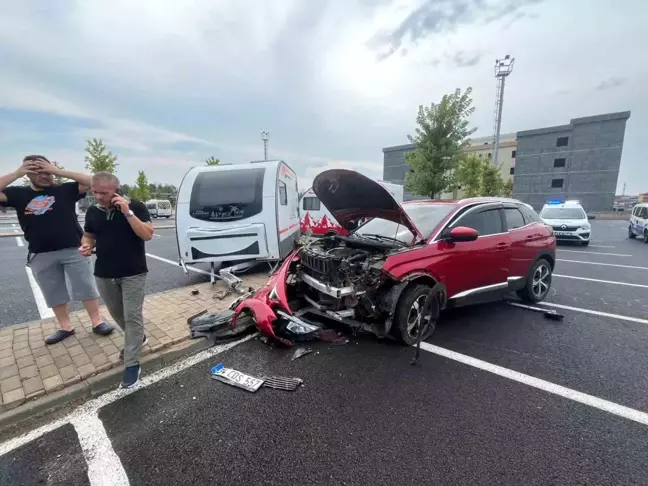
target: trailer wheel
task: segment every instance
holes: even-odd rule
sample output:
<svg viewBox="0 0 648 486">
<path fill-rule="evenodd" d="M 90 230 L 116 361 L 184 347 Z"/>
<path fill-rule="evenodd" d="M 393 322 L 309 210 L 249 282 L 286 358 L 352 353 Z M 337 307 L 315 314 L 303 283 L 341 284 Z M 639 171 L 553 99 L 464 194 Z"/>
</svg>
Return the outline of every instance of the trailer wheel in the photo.
<svg viewBox="0 0 648 486">
<path fill-rule="evenodd" d="M 431 288 L 426 285 L 415 285 L 406 289 L 401 296 L 396 308 L 393 330 L 394 337 L 404 344 L 410 346 L 416 344 L 421 321 L 422 317 L 421 313 L 424 307 L 426 300 L 430 295 Z M 423 340 L 427 339 L 435 332 L 437 318 L 433 317 L 421 339 Z M 439 310 L 439 295 L 435 294 L 432 298 L 435 300 L 431 303 L 430 316 L 438 316 Z"/>
</svg>

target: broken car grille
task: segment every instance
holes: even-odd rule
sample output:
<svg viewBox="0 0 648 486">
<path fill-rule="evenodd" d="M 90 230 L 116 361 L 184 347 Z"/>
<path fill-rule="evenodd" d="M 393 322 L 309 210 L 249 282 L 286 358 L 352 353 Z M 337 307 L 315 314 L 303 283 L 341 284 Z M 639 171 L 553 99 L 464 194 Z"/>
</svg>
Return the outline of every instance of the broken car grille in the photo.
<svg viewBox="0 0 648 486">
<path fill-rule="evenodd" d="M 315 253 L 304 251 L 301 256 L 301 262 L 304 273 L 305 273 L 318 280 L 333 285 L 338 285 L 340 282 L 339 267 L 341 260 L 335 257 L 320 253 Z"/>
</svg>

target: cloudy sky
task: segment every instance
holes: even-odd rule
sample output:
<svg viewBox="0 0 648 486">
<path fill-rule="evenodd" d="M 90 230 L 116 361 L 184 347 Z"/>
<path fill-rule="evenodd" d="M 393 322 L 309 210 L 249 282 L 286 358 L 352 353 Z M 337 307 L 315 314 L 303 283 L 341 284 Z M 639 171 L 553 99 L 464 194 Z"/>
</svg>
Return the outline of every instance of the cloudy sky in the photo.
<svg viewBox="0 0 648 486">
<path fill-rule="evenodd" d="M 186 170 L 212 155 L 226 162 L 239 163 L 263 158 L 261 130 L 271 131 L 270 158 L 283 158 L 298 171 L 302 188 L 325 167 L 350 167 L 377 178 L 382 176 L 382 147 L 407 143 L 407 134 L 413 132 L 417 106 L 435 101 L 456 88 L 473 86 L 475 110 L 472 120 L 479 136 L 491 135 L 495 93 L 494 60 L 508 53 L 516 58 L 514 74 L 508 79 L 502 133 L 568 123 L 570 118 L 630 109 L 618 191 L 626 181 L 628 194 L 648 190 L 648 167 L 641 144 L 648 127 L 648 64 L 644 62 L 648 36 L 645 24 L 648 8 L 643 0 L 363 0 L 42 0 L 0 0 L 0 174 L 14 169 L 26 153 L 42 153 L 72 169 L 82 169 L 85 138 L 102 137 L 119 159 L 118 174 L 123 182 L 133 182 L 138 168 L 146 171 L 152 181 L 178 184 Z"/>
</svg>

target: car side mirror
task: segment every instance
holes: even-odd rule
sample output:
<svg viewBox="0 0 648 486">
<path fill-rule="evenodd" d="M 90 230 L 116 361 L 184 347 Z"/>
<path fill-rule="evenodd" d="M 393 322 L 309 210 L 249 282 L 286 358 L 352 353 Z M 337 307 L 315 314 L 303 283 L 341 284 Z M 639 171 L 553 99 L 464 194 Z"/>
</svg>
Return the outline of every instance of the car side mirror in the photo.
<svg viewBox="0 0 648 486">
<path fill-rule="evenodd" d="M 474 241 L 479 237 L 479 232 L 472 228 L 460 226 L 454 228 L 449 232 L 448 239 L 453 242 L 467 242 Z"/>
</svg>

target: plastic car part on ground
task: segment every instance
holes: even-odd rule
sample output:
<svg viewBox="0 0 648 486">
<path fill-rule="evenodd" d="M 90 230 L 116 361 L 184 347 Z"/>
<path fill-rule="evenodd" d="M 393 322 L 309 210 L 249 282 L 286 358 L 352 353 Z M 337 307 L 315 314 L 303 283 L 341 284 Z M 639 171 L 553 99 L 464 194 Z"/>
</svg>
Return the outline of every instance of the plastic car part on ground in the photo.
<svg viewBox="0 0 648 486">
<path fill-rule="evenodd" d="M 295 391 L 299 386 L 303 384 L 303 380 L 298 378 L 283 377 L 277 376 L 271 376 L 269 377 L 264 377 L 263 380 L 264 380 L 263 385 L 265 387 L 272 388 L 289 391 Z"/>
<path fill-rule="evenodd" d="M 303 348 L 297 348 L 293 355 L 291 359 L 291 361 L 293 361 L 313 352 L 314 351 L 310 348 L 305 348 L 301 347 Z"/>
<path fill-rule="evenodd" d="M 190 337 L 193 339 L 203 337 L 217 341 L 235 338 L 254 331 L 255 324 L 253 319 L 239 319 L 239 325 L 232 327 L 232 321 L 234 313 L 230 308 L 221 312 L 208 314 L 206 310 L 187 319 L 190 332 Z"/>
<path fill-rule="evenodd" d="M 547 309 L 535 306 L 528 305 L 517 302 L 507 301 L 507 305 L 508 304 L 512 306 L 529 310 L 537 312 L 543 313 L 544 317 L 553 320 L 561 320 L 564 318 L 564 314 L 558 312 L 554 310 Z"/>
</svg>

